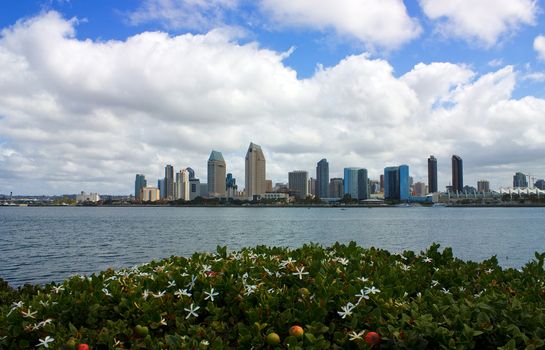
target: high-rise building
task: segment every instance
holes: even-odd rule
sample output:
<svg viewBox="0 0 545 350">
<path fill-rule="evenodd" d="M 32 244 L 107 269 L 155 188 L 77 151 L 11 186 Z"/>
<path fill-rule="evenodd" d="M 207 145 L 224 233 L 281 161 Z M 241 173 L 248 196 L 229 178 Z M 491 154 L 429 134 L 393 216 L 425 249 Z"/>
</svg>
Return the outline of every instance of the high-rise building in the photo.
<svg viewBox="0 0 545 350">
<path fill-rule="evenodd" d="M 226 186 L 227 196 L 228 198 L 232 198 L 236 196 L 237 187 L 236 182 L 236 180 L 231 173 L 228 173 L 226 179 Z"/>
<path fill-rule="evenodd" d="M 144 174 L 136 174 L 135 183 L 135 198 L 136 200 L 140 200 L 141 198 L 141 189 L 147 186 L 147 182 Z"/>
<path fill-rule="evenodd" d="M 357 184 L 358 190 L 358 194 L 357 199 L 360 200 L 364 200 L 369 198 L 369 185 L 368 174 L 366 169 L 359 169 L 358 172 L 358 186 Z"/>
<path fill-rule="evenodd" d="M 190 200 L 193 200 L 198 197 L 201 196 L 200 181 L 199 179 L 194 178 L 189 180 L 190 188 Z"/>
<path fill-rule="evenodd" d="M 143 202 L 155 202 L 159 200 L 160 198 L 160 191 L 158 188 L 152 187 L 142 187 L 140 191 L 140 196 Z"/>
<path fill-rule="evenodd" d="M 208 194 L 209 193 L 208 190 L 209 190 L 208 185 L 207 183 L 200 183 L 199 181 L 199 193 L 200 197 L 204 198 L 208 198 L 209 197 Z"/>
<path fill-rule="evenodd" d="M 174 169 L 172 165 L 166 165 L 165 170 L 165 198 L 168 200 L 173 200 L 174 198 Z"/>
<path fill-rule="evenodd" d="M 273 185 L 272 180 L 266 180 L 266 192 L 269 193 L 273 192 Z"/>
<path fill-rule="evenodd" d="M 195 174 L 194 170 L 190 167 L 187 167 L 186 170 L 187 170 L 189 174 L 189 178 L 190 180 L 195 179 Z"/>
<path fill-rule="evenodd" d="M 380 182 L 376 180 L 369 180 L 369 190 L 370 194 L 376 194 L 376 193 L 380 192 Z"/>
<path fill-rule="evenodd" d="M 289 189 L 295 193 L 295 197 L 299 199 L 305 199 L 308 194 L 307 190 L 308 184 L 307 185 L 308 179 L 308 173 L 305 171 L 300 170 L 296 171 L 288 172 L 288 183 Z"/>
<path fill-rule="evenodd" d="M 453 192 L 463 192 L 463 186 L 464 188 L 463 179 L 463 163 L 461 157 L 457 156 L 458 155 L 453 155 L 452 158 L 452 188 Z"/>
<path fill-rule="evenodd" d="M 221 152 L 213 150 L 210 155 L 208 162 L 208 197 L 225 197 L 226 193 L 226 164 L 223 157 Z"/>
<path fill-rule="evenodd" d="M 490 192 L 490 185 L 488 180 L 479 180 L 477 183 L 477 191 L 480 192 Z"/>
<path fill-rule="evenodd" d="M 260 146 L 252 143 L 250 143 L 245 159 L 245 192 L 247 197 L 252 198 L 257 195 L 262 195 L 266 193 L 266 161 L 262 150 Z"/>
<path fill-rule="evenodd" d="M 428 187 L 429 193 L 434 193 L 438 192 L 438 188 L 437 167 L 437 160 L 432 154 L 428 159 Z"/>
<path fill-rule="evenodd" d="M 384 192 L 384 176 L 385 175 L 381 174 L 379 180 L 380 188 L 380 192 Z"/>
<path fill-rule="evenodd" d="M 384 169 L 384 198 L 388 200 L 409 200 L 409 167 L 406 165 L 402 165 L 400 166 L 392 167 L 388 167 Z"/>
<path fill-rule="evenodd" d="M 329 194 L 330 198 L 343 198 L 344 196 L 344 180 L 341 178 L 332 178 L 331 180 L 330 178 L 329 190 Z"/>
<path fill-rule="evenodd" d="M 307 191 L 309 195 L 315 196 L 316 194 L 316 179 L 315 179 L 311 177 L 308 181 L 308 187 Z"/>
<path fill-rule="evenodd" d="M 416 182 L 413 187 L 414 187 L 415 195 L 418 196 L 423 197 L 421 196 L 426 196 L 428 192 L 428 186 L 423 182 Z"/>
<path fill-rule="evenodd" d="M 545 180 L 541 179 L 537 180 L 534 184 L 534 188 L 535 187 L 541 190 L 545 190 Z"/>
<path fill-rule="evenodd" d="M 516 188 L 527 188 L 528 186 L 528 184 L 526 175 L 520 172 L 516 172 L 514 176 L 513 177 L 513 187 Z"/>
<path fill-rule="evenodd" d="M 316 169 L 316 189 L 315 195 L 320 198 L 325 198 L 329 197 L 329 164 L 325 158 L 320 160 L 317 164 Z"/>
<path fill-rule="evenodd" d="M 344 195 L 349 195 L 353 199 L 358 199 L 358 172 L 361 168 L 350 167 L 352 168 L 344 168 Z"/>
<path fill-rule="evenodd" d="M 190 201 L 190 186 L 189 173 L 186 168 L 177 173 L 176 172 L 175 195 L 175 199 L 181 199 L 185 201 Z"/>
<path fill-rule="evenodd" d="M 160 199 L 165 199 L 166 197 L 166 192 L 165 179 L 163 178 L 158 180 L 157 188 L 159 188 L 160 192 Z"/>
</svg>

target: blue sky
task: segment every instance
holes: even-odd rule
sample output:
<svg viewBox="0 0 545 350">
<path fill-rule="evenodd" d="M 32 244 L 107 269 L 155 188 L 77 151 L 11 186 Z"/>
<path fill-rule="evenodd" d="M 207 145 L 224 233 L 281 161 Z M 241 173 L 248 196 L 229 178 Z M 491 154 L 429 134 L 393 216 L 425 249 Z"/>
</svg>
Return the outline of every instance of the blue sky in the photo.
<svg viewBox="0 0 545 350">
<path fill-rule="evenodd" d="M 313 173 L 316 162 L 325 156 L 333 160 L 333 176 L 341 175 L 343 166 L 366 166 L 375 179 L 385 165 L 408 163 L 416 180 L 426 181 L 424 161 L 432 152 L 440 155 L 441 186 L 449 184 L 449 154 L 460 153 L 466 161 L 469 185 L 481 178 L 490 179 L 493 187 L 509 186 L 513 171 L 528 171 L 545 178 L 545 167 L 534 164 L 543 158 L 545 142 L 534 125 L 542 125 L 545 119 L 541 106 L 545 97 L 545 44 L 540 46 L 539 36 L 545 35 L 543 2 L 528 0 L 390 1 L 228 0 L 192 1 L 184 0 L 96 1 L 70 0 L 30 1 L 8 1 L 0 5 L 1 52 L 5 52 L 6 62 L 25 62 L 12 72 L 15 80 L 0 79 L 0 90 L 11 94 L 0 101 L 0 169 L 0 191 L 57 193 L 84 190 L 128 194 L 134 172 L 144 172 L 151 178 L 159 177 L 165 163 L 174 163 L 176 167 L 192 166 L 205 179 L 205 161 L 211 148 L 222 150 L 239 181 L 244 178 L 241 159 L 250 140 L 262 144 L 269 161 L 268 176 L 276 182 L 286 181 L 288 171 L 301 168 Z M 143 72 L 129 70 L 133 67 L 151 66 L 154 76 L 143 76 L 149 96 L 157 96 L 157 100 L 135 106 L 132 101 L 142 97 L 129 88 L 130 78 Z M 78 142 L 83 134 L 99 148 L 107 140 L 116 146 L 115 156 L 91 152 Z M 155 54 L 120 57 L 117 46 L 128 52 L 135 47 L 145 48 L 152 44 L 162 45 L 164 55 Z M 108 167 L 118 157 L 124 161 L 124 169 L 78 171 L 78 159 Z M 187 86 L 160 74 L 161 66 L 181 62 L 171 74 L 197 82 Z M 164 95 L 188 96 L 198 91 L 210 97 L 199 104 L 194 100 L 185 102 Z M 115 85 L 108 96 L 97 93 L 95 84 Z M 212 133 L 227 135 L 201 143 L 192 139 Z M 228 68 L 238 62 L 245 62 L 234 78 Z M 128 149 L 143 155 L 128 161 L 123 155 Z M 96 57 L 103 65 L 91 66 L 83 57 Z M 243 108 L 249 108 L 261 119 L 259 126 Z M 32 155 L 37 146 L 51 151 L 41 156 Z M 199 62 L 206 68 L 196 73 L 188 67 Z M 62 143 L 51 132 L 56 131 L 69 135 Z M 35 183 L 20 173 L 34 171 Z M 169 134 L 169 142 L 148 134 Z M 147 32 L 167 34 L 167 38 L 142 34 Z M 105 129 L 100 129 L 89 120 L 100 120 Z M 51 28 L 51 33 L 41 33 L 35 28 Z M 25 86 L 33 93 L 17 95 Z M 111 127 L 120 129 L 113 139 Z M 31 107 L 43 104 L 44 109 L 37 111 Z M 78 60 L 71 61 L 71 49 Z M 60 63 L 57 52 L 64 52 Z M 218 78 L 216 85 L 207 82 Z"/>
</svg>

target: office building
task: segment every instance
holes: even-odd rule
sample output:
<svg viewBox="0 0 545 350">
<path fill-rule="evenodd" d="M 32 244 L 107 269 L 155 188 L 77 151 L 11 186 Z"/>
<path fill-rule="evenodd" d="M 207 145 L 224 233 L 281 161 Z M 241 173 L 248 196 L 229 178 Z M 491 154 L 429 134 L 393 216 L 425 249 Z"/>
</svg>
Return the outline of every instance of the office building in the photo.
<svg viewBox="0 0 545 350">
<path fill-rule="evenodd" d="M 208 198 L 208 184 L 206 183 L 199 183 L 199 193 L 200 197 L 204 198 Z"/>
<path fill-rule="evenodd" d="M 165 188 L 165 198 L 168 200 L 173 200 L 174 198 L 174 169 L 172 165 L 166 165 L 165 170 L 165 174 L 164 178 L 165 182 L 164 184 Z"/>
<path fill-rule="evenodd" d="M 429 193 L 434 193 L 438 192 L 438 188 L 437 167 L 437 160 L 432 154 L 428 159 L 428 187 Z"/>
<path fill-rule="evenodd" d="M 528 187 L 527 176 L 524 174 L 520 172 L 516 172 L 514 176 L 513 177 L 513 187 L 516 188 L 526 188 Z"/>
<path fill-rule="evenodd" d="M 135 198 L 136 200 L 140 200 L 141 199 L 140 194 L 142 188 L 147 186 L 147 182 L 144 174 L 136 174 L 135 183 Z"/>
<path fill-rule="evenodd" d="M 400 166 L 392 167 L 388 167 L 384 169 L 384 198 L 387 200 L 399 200 L 404 201 L 409 199 L 409 167 L 406 165 L 402 165 Z"/>
<path fill-rule="evenodd" d="M 349 195 L 353 199 L 358 199 L 358 172 L 361 168 L 350 167 L 352 168 L 344 168 L 344 195 Z"/>
<path fill-rule="evenodd" d="M 384 176 L 385 175 L 381 174 L 379 180 L 380 188 L 380 192 L 384 192 Z"/>
<path fill-rule="evenodd" d="M 358 194 L 357 199 L 360 200 L 364 200 L 369 198 L 369 188 L 368 173 L 366 169 L 359 169 L 358 172 L 358 182 L 357 186 L 358 190 Z"/>
<path fill-rule="evenodd" d="M 272 180 L 266 180 L 266 193 L 274 192 L 273 191 L 273 185 Z"/>
<path fill-rule="evenodd" d="M 76 195 L 76 201 L 79 203 L 86 203 L 84 202 L 96 203 L 100 201 L 100 195 L 97 193 L 87 193 L 83 191 L 80 194 Z"/>
<path fill-rule="evenodd" d="M 309 195 L 315 196 L 316 194 L 316 179 L 315 179 L 311 177 L 308 181 L 308 189 L 307 191 Z"/>
<path fill-rule="evenodd" d="M 236 180 L 231 173 L 228 173 L 226 177 L 226 185 L 227 197 L 230 198 L 234 198 L 236 195 L 237 189 Z"/>
<path fill-rule="evenodd" d="M 418 196 L 422 197 L 427 195 L 428 193 L 428 186 L 423 182 L 416 182 L 413 187 L 414 187 L 414 191 L 416 196 Z"/>
<path fill-rule="evenodd" d="M 534 187 L 539 189 L 541 190 L 545 190 L 545 180 L 541 179 L 537 180 L 534 184 Z"/>
<path fill-rule="evenodd" d="M 175 194 L 175 198 L 176 200 L 180 199 L 186 201 L 190 201 L 190 184 L 189 173 L 186 168 L 180 171 L 180 172 L 176 173 Z"/>
<path fill-rule="evenodd" d="M 194 200 L 196 198 L 201 196 L 200 180 L 195 178 L 189 180 L 190 192 L 190 200 Z"/>
<path fill-rule="evenodd" d="M 250 143 L 245 159 L 245 185 L 246 187 L 245 192 L 247 197 L 252 198 L 266 193 L 266 161 L 264 155 L 260 146 L 252 143 Z"/>
<path fill-rule="evenodd" d="M 477 191 L 480 192 L 490 192 L 490 185 L 488 180 L 479 180 L 477 183 Z"/>
<path fill-rule="evenodd" d="M 159 188 L 153 187 L 143 187 L 145 188 L 141 188 L 140 196 L 141 196 L 143 202 L 155 202 L 160 200 L 160 192 Z"/>
<path fill-rule="evenodd" d="M 208 197 L 226 197 L 226 164 L 223 157 L 221 152 L 213 150 L 210 155 L 208 162 Z"/>
<path fill-rule="evenodd" d="M 293 171 L 288 173 L 288 185 L 290 190 L 294 192 L 295 197 L 299 199 L 305 199 L 308 194 L 307 190 L 308 186 L 308 172 L 300 170 L 298 171 Z"/>
<path fill-rule="evenodd" d="M 463 163 L 461 157 L 457 156 L 458 155 L 453 155 L 452 158 L 452 188 L 453 192 L 463 192 L 463 186 L 464 188 L 463 179 Z"/>
<path fill-rule="evenodd" d="M 380 182 L 376 180 L 369 180 L 369 188 L 370 194 L 376 194 L 380 192 Z"/>
<path fill-rule="evenodd" d="M 189 178 L 190 180 L 195 179 L 195 174 L 194 170 L 190 167 L 187 167 L 186 170 L 187 170 L 189 174 Z"/>
<path fill-rule="evenodd" d="M 332 178 L 331 180 L 330 178 L 329 190 L 329 194 L 330 198 L 343 198 L 344 196 L 344 180 L 341 178 Z"/>
<path fill-rule="evenodd" d="M 158 180 L 157 188 L 159 188 L 160 192 L 160 199 L 165 199 L 166 197 L 166 192 L 165 179 L 163 178 Z"/>
<path fill-rule="evenodd" d="M 320 198 L 329 198 L 329 164 L 325 158 L 320 160 L 317 164 L 316 169 L 316 176 L 315 195 Z"/>
</svg>

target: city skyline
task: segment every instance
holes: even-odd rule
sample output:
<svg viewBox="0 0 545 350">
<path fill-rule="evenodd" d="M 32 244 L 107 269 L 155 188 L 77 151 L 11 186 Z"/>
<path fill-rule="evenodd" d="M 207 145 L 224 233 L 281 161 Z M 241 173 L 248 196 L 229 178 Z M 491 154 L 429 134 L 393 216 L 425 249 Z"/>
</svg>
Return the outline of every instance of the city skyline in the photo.
<svg viewBox="0 0 545 350">
<path fill-rule="evenodd" d="M 288 2 L 264 0 L 195 2 L 184 0 L 123 2 L 95 1 L 91 7 L 84 0 L 56 1 L 3 2 L 0 23 L 0 63 L 3 67 L 0 82 L 0 193 L 29 194 L 57 194 L 87 191 L 116 194 L 133 193 L 127 182 L 137 173 L 147 174 L 148 179 L 163 178 L 164 164 L 173 164 L 177 170 L 191 165 L 204 183 L 210 149 L 220 150 L 239 187 L 244 187 L 244 153 L 249 141 L 262 145 L 267 164 L 267 179 L 283 182 L 291 169 L 305 169 L 313 178 L 317 161 L 325 158 L 329 162 L 330 178 L 341 177 L 344 167 L 367 168 L 369 178 L 376 179 L 388 164 L 409 164 L 415 182 L 427 182 L 426 158 L 432 154 L 438 159 L 438 190 L 451 183 L 450 155 L 459 154 L 464 160 L 464 184 L 474 185 L 483 178 L 494 188 L 511 186 L 514 172 L 545 177 L 545 14 L 542 3 L 530 0 L 503 0 L 499 6 L 488 6 L 485 0 L 464 0 L 451 7 L 447 1 L 411 0 L 348 2 L 332 7 L 330 1 L 304 2 L 299 9 Z"/>
</svg>

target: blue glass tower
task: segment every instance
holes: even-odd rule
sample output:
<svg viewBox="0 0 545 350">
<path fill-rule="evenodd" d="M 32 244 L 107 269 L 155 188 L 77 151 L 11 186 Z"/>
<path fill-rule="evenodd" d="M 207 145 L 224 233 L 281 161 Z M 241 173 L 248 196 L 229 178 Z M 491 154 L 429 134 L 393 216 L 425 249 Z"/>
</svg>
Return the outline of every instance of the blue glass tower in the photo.
<svg viewBox="0 0 545 350">
<path fill-rule="evenodd" d="M 409 187 L 409 167 L 405 165 L 394 167 L 388 167 L 384 169 L 384 198 L 387 200 L 400 200 L 405 201 L 409 199 L 410 190 Z"/>
<path fill-rule="evenodd" d="M 344 193 L 345 195 L 349 194 L 352 199 L 358 199 L 358 172 L 361 168 L 350 167 L 352 168 L 344 168 Z"/>
</svg>

